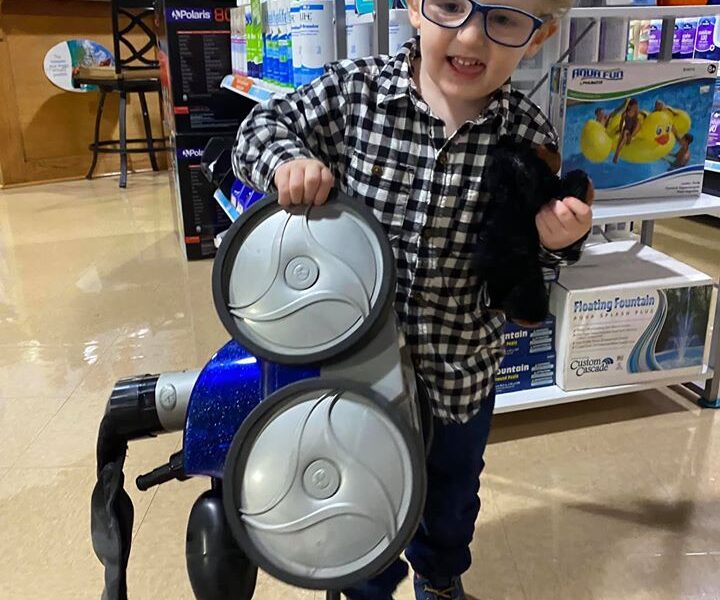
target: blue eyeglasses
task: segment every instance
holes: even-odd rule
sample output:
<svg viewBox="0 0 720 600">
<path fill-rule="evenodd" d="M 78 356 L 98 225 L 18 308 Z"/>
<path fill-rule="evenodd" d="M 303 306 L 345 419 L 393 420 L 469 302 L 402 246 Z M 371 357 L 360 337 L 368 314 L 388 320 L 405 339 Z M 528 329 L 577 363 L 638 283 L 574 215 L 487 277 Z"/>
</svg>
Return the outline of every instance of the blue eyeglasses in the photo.
<svg viewBox="0 0 720 600">
<path fill-rule="evenodd" d="M 544 20 L 523 10 L 506 6 L 481 4 L 471 0 L 422 0 L 422 14 L 430 21 L 441 27 L 455 29 L 464 26 L 476 12 L 483 14 L 485 32 L 488 38 L 494 42 L 504 46 L 518 48 L 524 46 L 529 42 L 533 35 L 543 24 Z"/>
</svg>

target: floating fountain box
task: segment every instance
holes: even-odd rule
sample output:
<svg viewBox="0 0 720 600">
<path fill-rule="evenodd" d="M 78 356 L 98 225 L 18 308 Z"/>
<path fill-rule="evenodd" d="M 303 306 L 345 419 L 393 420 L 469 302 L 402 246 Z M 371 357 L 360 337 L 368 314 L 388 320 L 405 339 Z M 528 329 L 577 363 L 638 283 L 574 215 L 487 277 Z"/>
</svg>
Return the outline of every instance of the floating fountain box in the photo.
<svg viewBox="0 0 720 600">
<path fill-rule="evenodd" d="M 566 391 L 634 383 L 687 375 L 690 380 L 702 371 L 709 354 L 709 316 L 716 296 L 713 292 L 715 284 L 711 277 L 660 252 L 631 240 L 625 240 L 589 247 L 578 265 L 563 270 L 551 293 L 551 310 L 556 317 L 557 384 Z"/>
</svg>

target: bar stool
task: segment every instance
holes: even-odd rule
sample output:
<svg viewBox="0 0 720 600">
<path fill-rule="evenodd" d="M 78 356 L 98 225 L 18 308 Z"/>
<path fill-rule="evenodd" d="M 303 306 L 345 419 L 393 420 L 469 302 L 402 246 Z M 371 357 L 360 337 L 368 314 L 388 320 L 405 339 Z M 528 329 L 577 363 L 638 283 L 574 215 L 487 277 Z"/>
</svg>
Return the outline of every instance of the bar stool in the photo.
<svg viewBox="0 0 720 600">
<path fill-rule="evenodd" d="M 120 154 L 120 187 L 125 188 L 127 184 L 127 162 L 129 153 L 148 153 L 153 171 L 159 171 L 155 152 L 166 150 L 165 138 L 153 138 L 151 123 L 147 104 L 146 93 L 157 93 L 162 107 L 160 73 L 159 62 L 156 57 L 157 37 L 151 26 L 154 13 L 153 0 L 112 0 L 112 20 L 115 67 L 79 67 L 74 76 L 74 81 L 79 84 L 96 85 L 100 91 L 100 98 L 97 110 L 93 142 L 89 147 L 93 153 L 92 162 L 86 178 L 92 178 L 100 153 Z M 119 108 L 119 140 L 100 140 L 100 129 L 106 98 L 109 93 L 118 93 L 120 97 Z M 127 139 L 127 100 L 130 93 L 138 94 L 142 111 L 145 134 L 145 138 Z"/>
</svg>

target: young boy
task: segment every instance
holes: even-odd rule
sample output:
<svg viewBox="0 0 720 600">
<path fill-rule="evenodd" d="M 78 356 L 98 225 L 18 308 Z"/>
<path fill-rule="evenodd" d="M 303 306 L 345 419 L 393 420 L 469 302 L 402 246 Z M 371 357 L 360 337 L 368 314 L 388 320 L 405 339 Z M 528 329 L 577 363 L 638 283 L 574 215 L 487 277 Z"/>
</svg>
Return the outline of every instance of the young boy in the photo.
<svg viewBox="0 0 720 600">
<path fill-rule="evenodd" d="M 423 520 L 405 555 L 414 569 L 416 598 L 423 600 L 465 599 L 460 577 L 471 564 L 470 546 L 479 509 L 479 478 L 494 405 L 494 377 L 503 355 L 503 315 L 491 314 L 480 300 L 481 283 L 473 271 L 474 246 L 487 198 L 479 191 L 488 150 L 504 134 L 534 145 L 556 145 L 556 134 L 542 112 L 507 83 L 522 57 L 534 55 L 557 28 L 554 18 L 571 5 L 570 0 L 497 0 L 503 7 L 481 5 L 469 0 L 408 0 L 410 19 L 420 34 L 395 56 L 335 63 L 324 76 L 284 98 L 272 100 L 256 108 L 242 125 L 234 155 L 235 173 L 245 182 L 261 190 L 277 190 L 282 206 L 324 203 L 333 185 L 370 206 L 388 233 L 396 258 L 398 277 L 395 307 L 417 370 L 433 402 L 435 437 L 427 463 L 428 491 Z M 577 198 L 565 198 L 548 204 L 536 218 L 544 262 L 550 265 L 577 260 L 583 237 L 591 227 L 591 210 Z M 409 569 L 399 558 L 385 572 L 345 593 L 350 600 L 388 600 Z"/>
</svg>

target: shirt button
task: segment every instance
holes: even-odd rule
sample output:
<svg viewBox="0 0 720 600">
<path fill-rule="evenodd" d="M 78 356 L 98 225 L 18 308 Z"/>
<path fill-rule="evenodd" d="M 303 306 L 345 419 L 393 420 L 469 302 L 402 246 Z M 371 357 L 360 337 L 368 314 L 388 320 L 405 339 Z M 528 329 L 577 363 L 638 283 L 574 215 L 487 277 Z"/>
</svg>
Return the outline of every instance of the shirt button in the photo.
<svg viewBox="0 0 720 600">
<path fill-rule="evenodd" d="M 380 165 L 373 165 L 372 170 L 371 168 L 372 175 L 379 177 L 383 175 L 384 170 L 383 169 Z"/>
<path fill-rule="evenodd" d="M 438 162 L 443 166 L 447 164 L 447 156 L 444 154 L 440 154 L 437 159 Z"/>
</svg>

